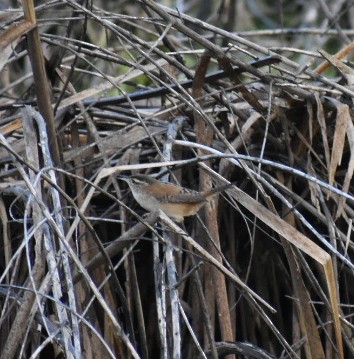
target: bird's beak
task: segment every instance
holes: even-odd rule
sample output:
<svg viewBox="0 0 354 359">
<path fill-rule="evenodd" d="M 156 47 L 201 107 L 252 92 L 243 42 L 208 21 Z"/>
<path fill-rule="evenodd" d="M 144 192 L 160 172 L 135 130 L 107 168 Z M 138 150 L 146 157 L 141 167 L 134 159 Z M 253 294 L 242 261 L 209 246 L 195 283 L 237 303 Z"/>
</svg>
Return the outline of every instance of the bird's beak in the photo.
<svg viewBox="0 0 354 359">
<path fill-rule="evenodd" d="M 117 178 L 119 180 L 127 181 L 129 178 L 129 176 L 125 175 L 118 175 Z"/>
</svg>

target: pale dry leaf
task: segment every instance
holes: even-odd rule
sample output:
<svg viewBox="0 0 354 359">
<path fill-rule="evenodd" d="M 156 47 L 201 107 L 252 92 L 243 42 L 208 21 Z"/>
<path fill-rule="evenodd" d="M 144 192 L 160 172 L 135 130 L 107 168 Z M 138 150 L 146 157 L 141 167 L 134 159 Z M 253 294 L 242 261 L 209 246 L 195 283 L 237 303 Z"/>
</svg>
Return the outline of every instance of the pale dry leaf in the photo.
<svg viewBox="0 0 354 359">
<path fill-rule="evenodd" d="M 14 132 L 22 127 L 22 119 L 20 118 L 18 118 L 5 125 L 0 127 L 0 133 L 4 135 L 5 136 Z"/>
<path fill-rule="evenodd" d="M 329 170 L 329 176 L 328 181 L 330 185 L 333 185 L 336 171 L 337 167 L 341 164 L 341 161 L 343 153 L 347 124 L 347 122 L 350 118 L 349 109 L 348 105 L 343 104 L 338 102 L 337 105 L 337 115 L 335 123 L 335 129 L 333 141 L 331 158 Z"/>
<path fill-rule="evenodd" d="M 352 121 L 349 116 L 346 122 L 346 132 L 349 144 L 350 150 L 350 157 L 344 181 L 342 187 L 342 191 L 346 193 L 348 192 L 351 181 L 353 175 L 354 167 L 354 126 Z M 344 207 L 346 200 L 344 196 L 340 196 L 338 203 L 338 206 L 336 215 L 336 219 L 340 216 L 344 208 Z"/>
<path fill-rule="evenodd" d="M 349 89 L 353 89 L 354 85 L 354 70 L 345 64 L 339 59 L 335 56 L 329 55 L 326 51 L 322 50 L 320 52 L 327 60 L 330 63 L 339 70 L 346 79 L 347 81 L 347 86 Z M 350 47 L 353 48 L 353 42 Z"/>
</svg>

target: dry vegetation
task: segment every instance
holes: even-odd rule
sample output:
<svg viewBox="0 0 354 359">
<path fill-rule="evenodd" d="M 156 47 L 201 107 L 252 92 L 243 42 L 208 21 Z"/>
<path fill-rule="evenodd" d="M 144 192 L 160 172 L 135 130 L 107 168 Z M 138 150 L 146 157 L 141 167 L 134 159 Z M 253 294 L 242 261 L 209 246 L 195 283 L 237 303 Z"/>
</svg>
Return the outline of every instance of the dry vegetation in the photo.
<svg viewBox="0 0 354 359">
<path fill-rule="evenodd" d="M 351 181 L 354 167 L 353 72 L 349 56 L 352 51 L 350 5 L 346 1 L 290 2 L 279 6 L 246 2 L 206 2 L 188 10 L 207 22 L 160 5 L 151 0 L 121 2 L 115 9 L 114 2 L 51 1 L 33 7 L 30 1 L 23 1 L 24 8 L 1 12 L 0 45 L 0 66 L 2 86 L 0 90 L 0 208 L 1 238 L 0 267 L 0 358 L 195 358 L 354 358 L 353 327 L 353 243 L 354 193 Z M 175 223 L 161 213 L 148 214 L 136 204 L 125 182 L 117 180 L 117 174 L 152 173 L 191 189 L 204 190 L 230 181 L 234 185 L 183 225 Z M 258 26 L 273 28 L 269 30 L 256 30 Z"/>
</svg>

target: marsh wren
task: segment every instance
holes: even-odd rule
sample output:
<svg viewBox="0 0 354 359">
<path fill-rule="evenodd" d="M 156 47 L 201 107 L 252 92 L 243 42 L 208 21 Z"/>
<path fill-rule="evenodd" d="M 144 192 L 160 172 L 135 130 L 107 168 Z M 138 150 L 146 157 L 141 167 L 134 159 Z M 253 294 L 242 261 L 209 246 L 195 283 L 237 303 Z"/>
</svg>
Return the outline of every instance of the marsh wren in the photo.
<svg viewBox="0 0 354 359">
<path fill-rule="evenodd" d="M 143 208 L 150 212 L 156 212 L 161 209 L 166 214 L 178 222 L 182 222 L 184 217 L 191 216 L 197 213 L 199 209 L 221 191 L 231 186 L 231 184 L 220 186 L 207 191 L 200 192 L 185 188 L 175 184 L 159 181 L 152 177 L 145 175 L 135 175 L 130 177 L 119 177 L 127 182 L 135 199 L 139 204 Z"/>
</svg>

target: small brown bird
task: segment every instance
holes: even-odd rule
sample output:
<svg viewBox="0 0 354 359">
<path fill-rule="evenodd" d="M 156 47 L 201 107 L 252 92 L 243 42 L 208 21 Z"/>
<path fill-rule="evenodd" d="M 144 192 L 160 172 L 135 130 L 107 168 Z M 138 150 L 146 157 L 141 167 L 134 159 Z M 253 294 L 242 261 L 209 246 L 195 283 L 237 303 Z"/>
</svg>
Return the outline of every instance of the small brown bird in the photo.
<svg viewBox="0 0 354 359">
<path fill-rule="evenodd" d="M 178 222 L 182 222 L 184 217 L 191 216 L 197 213 L 199 209 L 216 195 L 227 188 L 231 186 L 231 184 L 220 186 L 204 192 L 200 192 L 188 189 L 175 184 L 160 181 L 146 175 L 135 175 L 130 177 L 119 177 L 127 182 L 135 199 L 139 204 L 143 208 L 150 212 L 156 212 L 160 209 L 166 214 Z"/>
</svg>

